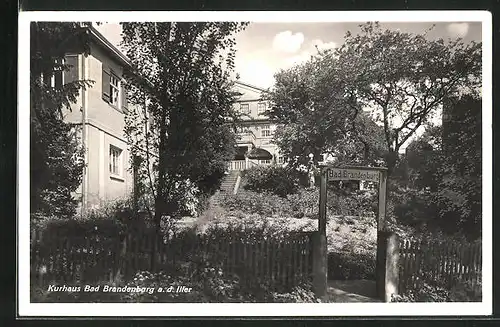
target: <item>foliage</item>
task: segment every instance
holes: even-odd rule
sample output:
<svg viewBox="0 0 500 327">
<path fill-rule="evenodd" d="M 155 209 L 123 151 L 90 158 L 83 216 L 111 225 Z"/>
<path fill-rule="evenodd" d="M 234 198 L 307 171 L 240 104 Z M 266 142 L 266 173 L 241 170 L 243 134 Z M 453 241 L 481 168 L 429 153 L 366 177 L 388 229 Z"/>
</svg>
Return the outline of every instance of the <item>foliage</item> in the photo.
<svg viewBox="0 0 500 327">
<path fill-rule="evenodd" d="M 418 289 L 414 290 L 408 290 L 405 294 L 397 295 L 392 297 L 391 302 L 451 302 L 449 290 L 439 286 L 426 283 L 423 283 Z"/>
<path fill-rule="evenodd" d="M 452 288 L 443 286 L 440 282 L 430 281 L 425 281 L 421 286 L 416 289 L 411 289 L 402 294 L 397 295 L 392 297 L 391 302 L 480 302 L 482 298 L 481 283 L 473 285 L 469 282 L 458 281 Z"/>
<path fill-rule="evenodd" d="M 212 193 L 223 175 L 227 161 L 231 160 L 235 145 L 234 129 L 237 116 L 232 106 L 235 99 L 229 72 L 234 68 L 234 34 L 246 27 L 245 23 L 215 22 L 181 23 L 155 23 L 122 23 L 123 33 L 123 45 L 131 62 L 131 73 L 128 77 L 131 91 L 131 103 L 139 107 L 127 120 L 126 133 L 134 151 L 135 163 L 143 166 L 136 169 L 144 183 L 141 188 L 154 196 L 154 219 L 158 225 L 162 215 L 173 215 L 182 210 L 186 192 L 206 194 Z"/>
<path fill-rule="evenodd" d="M 397 192 L 393 192 L 391 199 L 391 205 L 393 205 L 393 210 L 391 210 L 400 224 L 417 227 L 422 227 L 435 226 L 435 215 L 437 211 L 437 208 L 433 198 L 430 192 L 424 190 L 404 189 Z"/>
<path fill-rule="evenodd" d="M 396 167 L 393 176 L 399 183 L 413 189 L 427 189 L 435 192 L 440 178 L 439 171 L 440 167 L 444 164 L 444 160 L 442 152 L 442 126 L 433 126 L 426 129 L 424 133 L 418 138 L 409 144 L 406 150 L 406 154 Z"/>
<path fill-rule="evenodd" d="M 64 84 L 56 82 L 72 69 L 78 69 L 64 61 L 68 52 L 81 53 L 88 53 L 88 40 L 86 32 L 87 23 L 82 24 L 65 22 L 32 22 L 30 28 L 31 37 L 30 50 L 30 111 L 31 115 L 30 134 L 30 173 L 31 210 L 47 216 L 72 217 L 75 213 L 77 202 L 73 195 L 81 183 L 84 165 L 83 156 L 83 148 L 78 139 L 81 130 L 71 124 L 64 121 L 65 112 L 71 109 L 71 105 L 76 102 L 80 90 L 90 86 L 93 82 L 81 80 L 67 80 Z M 53 85 L 51 80 L 55 81 Z"/>
<path fill-rule="evenodd" d="M 321 154 L 332 154 L 347 163 L 368 163 L 379 157 L 378 152 L 383 149 L 379 148 L 381 135 L 380 128 L 373 123 L 369 117 L 347 104 L 353 101 L 351 97 L 346 96 L 344 92 L 345 82 L 337 77 L 337 71 L 342 68 L 332 64 L 327 56 L 320 55 L 303 64 L 296 66 L 288 70 L 281 71 L 275 75 L 276 84 L 265 97 L 273 104 L 267 114 L 278 126 L 275 134 L 274 141 L 291 167 L 307 166 L 318 163 Z M 313 159 L 310 163 L 309 154 L 313 154 Z"/>
<path fill-rule="evenodd" d="M 97 209 L 88 210 L 85 215 L 76 219 L 72 219 L 50 216 L 37 216 L 37 219 L 31 224 L 32 230 L 41 233 L 42 237 L 40 241 L 42 246 L 51 246 L 52 242 L 58 243 L 61 239 L 65 239 L 69 238 L 73 240 L 80 239 L 83 241 L 89 240 L 100 243 L 107 242 L 114 243 L 128 233 L 135 234 L 135 235 L 146 232 L 152 229 L 154 225 L 152 221 L 146 217 L 143 213 L 135 211 L 132 205 L 132 199 L 111 202 Z"/>
<path fill-rule="evenodd" d="M 290 168 L 278 166 L 255 166 L 244 171 L 242 175 L 245 179 L 244 189 L 259 192 L 269 192 L 285 198 L 287 195 L 296 193 L 299 187 L 299 172 Z"/>
<path fill-rule="evenodd" d="M 295 288 L 289 292 L 282 292 L 274 291 L 265 285 L 250 289 L 246 288 L 235 278 L 224 277 L 220 270 L 212 268 L 205 268 L 192 277 L 169 275 L 162 273 L 151 273 L 147 271 L 138 271 L 131 282 L 115 282 L 103 281 L 95 285 L 100 285 L 100 291 L 94 292 L 82 292 L 84 286 L 77 284 L 66 285 L 72 288 L 80 287 L 80 291 L 60 292 L 50 292 L 47 287 L 34 285 L 30 288 L 31 296 L 31 302 L 80 303 L 101 303 L 105 302 L 124 303 L 236 303 L 266 302 L 270 303 L 274 302 L 287 303 L 319 302 L 312 291 L 310 285 Z M 140 292 L 102 292 L 104 285 L 115 287 L 135 289 L 139 288 Z M 190 288 L 190 292 L 176 292 L 178 286 Z M 157 291 L 161 288 L 161 292 Z"/>
<path fill-rule="evenodd" d="M 337 252 L 329 253 L 328 258 L 328 278 L 335 280 L 375 280 L 375 259 L 374 254 L 362 253 L 355 253 L 353 250 L 348 252 Z"/>
<path fill-rule="evenodd" d="M 318 302 L 306 280 L 298 286 L 292 288 L 283 286 L 276 287 L 271 280 L 255 278 L 244 265 L 236 270 L 237 275 L 230 275 L 222 269 L 223 258 L 215 250 L 221 239 L 226 240 L 230 237 L 236 239 L 259 240 L 264 237 L 283 238 L 289 237 L 287 233 L 268 225 L 251 222 L 243 224 L 226 225 L 223 229 L 220 225 L 212 226 L 204 231 L 204 238 L 206 246 L 214 248 L 206 251 L 197 251 L 185 252 L 185 257 L 175 262 L 174 266 L 157 273 L 153 273 L 146 271 L 139 271 L 129 280 L 125 281 L 119 276 L 111 282 L 103 280 L 93 285 L 100 285 L 101 291 L 89 294 L 81 291 L 69 292 L 50 292 L 45 288 L 32 287 L 32 301 L 41 302 L 181 302 Z M 124 290 L 117 293 L 105 293 L 101 290 L 105 285 L 134 288 L 138 287 L 142 290 L 138 292 Z M 191 231 L 187 231 L 181 235 L 184 244 L 190 244 L 197 236 Z M 182 286 L 191 288 L 190 292 L 180 292 L 172 291 Z M 69 282 L 64 284 L 70 286 L 82 286 L 81 284 Z"/>
<path fill-rule="evenodd" d="M 355 36 L 347 32 L 343 45 L 330 54 L 333 62 L 342 67 L 349 68 L 342 70 L 339 77 L 347 81 L 347 93 L 356 94 L 357 105 L 363 108 L 372 108 L 371 113 L 375 120 L 383 126 L 384 136 L 389 154 L 386 160 L 390 173 L 395 166 L 400 147 L 414 134 L 416 129 L 425 124 L 437 108 L 441 107 L 446 98 L 459 92 L 477 92 L 481 82 L 481 43 L 464 44 L 461 39 L 445 41 L 443 39 L 429 40 L 426 36 L 383 29 L 376 23 L 361 24 L 361 33 Z"/>
<path fill-rule="evenodd" d="M 273 216 L 282 217 L 290 217 L 299 218 L 316 215 L 319 207 L 319 193 L 318 189 L 308 190 L 301 189 L 298 193 L 289 195 L 285 198 L 273 194 L 248 191 L 241 191 L 234 195 L 230 194 L 226 195 L 222 198 L 221 205 L 231 211 L 240 210 L 247 213 L 256 214 L 269 217 Z M 373 192 L 359 191 L 349 194 L 337 194 L 330 192 L 327 198 L 327 213 L 330 215 L 373 216 L 376 210 L 376 196 Z"/>
<path fill-rule="evenodd" d="M 391 191 L 397 217 L 407 222 L 419 220 L 424 223 L 440 228 L 449 233 L 462 232 L 470 238 L 474 239 L 480 236 L 481 224 L 481 160 L 471 160 L 471 158 L 481 158 L 481 100 L 466 95 L 460 98 L 449 99 L 445 111 L 449 117 L 441 126 L 437 126 L 427 130 L 421 137 L 410 144 L 407 149 L 406 161 L 399 171 L 405 176 L 398 179 Z"/>
<path fill-rule="evenodd" d="M 399 149 L 414 135 L 417 128 L 426 124 L 429 119 L 443 103 L 446 97 L 462 92 L 476 93 L 481 80 L 481 43 L 464 44 L 460 39 L 446 41 L 428 39 L 425 34 L 415 34 L 381 28 L 378 23 L 367 23 L 360 26 L 362 31 L 357 35 L 346 33 L 344 42 L 338 49 L 321 52 L 306 63 L 277 74 L 275 88 L 268 94 L 273 106 L 269 112 L 269 117 L 281 126 L 276 133 L 276 141 L 292 164 L 298 161 L 302 164 L 308 164 L 304 155 L 326 153 L 337 155 L 342 161 L 353 162 L 378 163 L 382 155 L 391 174 L 397 162 Z M 355 158 L 357 153 L 364 153 L 362 157 Z M 341 151 L 334 152 L 339 146 Z"/>
<path fill-rule="evenodd" d="M 296 287 L 289 293 L 281 293 L 273 292 L 271 296 L 273 300 L 268 302 L 281 303 L 314 303 L 321 302 L 309 288 Z"/>
<path fill-rule="evenodd" d="M 283 199 L 276 195 L 265 193 L 259 193 L 248 191 L 240 191 L 236 194 L 225 194 L 221 201 L 221 205 L 231 211 L 235 211 L 238 210 L 247 213 L 253 214 L 253 213 L 265 216 L 270 216 L 282 213 L 286 210 Z"/>
<path fill-rule="evenodd" d="M 471 238 L 477 238 L 481 236 L 482 199 L 482 161 L 471 158 L 482 158 L 481 110 L 483 105 L 480 99 L 469 96 L 450 99 L 449 108 L 451 120 L 443 124 L 443 163 L 439 171 L 440 176 L 438 188 L 434 195 L 438 206 L 440 219 L 444 229 L 451 232 L 462 231 Z"/>
</svg>

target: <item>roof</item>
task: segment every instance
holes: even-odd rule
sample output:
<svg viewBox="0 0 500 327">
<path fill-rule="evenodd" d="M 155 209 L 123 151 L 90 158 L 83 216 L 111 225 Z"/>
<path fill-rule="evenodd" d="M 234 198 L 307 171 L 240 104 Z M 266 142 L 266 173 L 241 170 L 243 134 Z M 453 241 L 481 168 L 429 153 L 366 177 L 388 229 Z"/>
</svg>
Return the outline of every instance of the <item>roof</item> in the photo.
<svg viewBox="0 0 500 327">
<path fill-rule="evenodd" d="M 124 54 L 93 26 L 89 26 L 89 32 L 94 41 L 95 41 L 107 51 L 113 58 L 117 60 L 123 65 L 127 67 L 132 67 L 130 59 Z M 246 87 L 254 89 L 261 92 L 268 92 L 265 89 L 251 84 L 239 81 L 235 81 L 235 83 Z"/>
<path fill-rule="evenodd" d="M 253 149 L 247 155 L 249 159 L 272 160 L 271 159 L 273 158 L 272 154 L 268 151 L 262 148 L 257 147 Z"/>
<path fill-rule="evenodd" d="M 267 90 L 260 87 L 243 82 L 242 82 L 238 80 L 234 83 L 237 84 L 247 87 L 252 88 L 258 91 L 263 92 L 267 92 Z"/>
<path fill-rule="evenodd" d="M 117 60 L 123 65 L 127 67 L 131 67 L 131 63 L 129 59 L 116 47 L 114 45 L 92 26 L 90 26 L 89 31 L 90 35 L 94 41 L 98 41 L 96 42 L 105 49 L 113 58 Z"/>
</svg>

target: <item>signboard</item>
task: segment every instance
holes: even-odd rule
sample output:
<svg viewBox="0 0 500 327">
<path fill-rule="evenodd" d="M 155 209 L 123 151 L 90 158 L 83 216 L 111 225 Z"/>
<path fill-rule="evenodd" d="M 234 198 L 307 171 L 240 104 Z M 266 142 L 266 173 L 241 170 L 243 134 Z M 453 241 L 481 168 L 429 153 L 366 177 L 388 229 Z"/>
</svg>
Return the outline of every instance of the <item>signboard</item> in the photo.
<svg viewBox="0 0 500 327">
<path fill-rule="evenodd" d="M 370 181 L 375 182 L 379 182 L 380 179 L 380 175 L 379 171 L 358 169 L 348 168 L 329 168 L 327 171 L 327 181 L 338 181 L 357 180 Z"/>
</svg>

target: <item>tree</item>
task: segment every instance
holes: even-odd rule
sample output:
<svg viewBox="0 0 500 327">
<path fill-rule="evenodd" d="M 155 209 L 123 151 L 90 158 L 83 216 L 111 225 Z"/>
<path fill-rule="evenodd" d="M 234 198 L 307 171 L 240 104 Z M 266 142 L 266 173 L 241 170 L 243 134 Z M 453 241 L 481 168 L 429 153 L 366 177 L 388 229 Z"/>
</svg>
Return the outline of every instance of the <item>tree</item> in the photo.
<svg viewBox="0 0 500 327">
<path fill-rule="evenodd" d="M 233 156 L 235 141 L 234 131 L 237 116 L 233 109 L 235 98 L 229 73 L 234 67 L 234 34 L 246 27 L 244 23 L 168 23 L 123 23 L 123 44 L 132 66 L 127 77 L 131 95 L 130 102 L 138 108 L 127 120 L 127 134 L 132 146 L 132 150 L 137 172 L 144 182 L 140 188 L 151 195 L 154 202 L 149 212 L 158 230 L 161 226 L 162 216 L 174 215 L 188 206 L 193 207 L 197 197 L 211 192 L 223 176 L 227 163 Z"/>
<path fill-rule="evenodd" d="M 64 111 L 71 108 L 71 103 L 75 103 L 81 89 L 90 86 L 91 81 L 76 80 L 71 72 L 75 67 L 65 61 L 67 52 L 88 53 L 88 42 L 85 24 L 68 23 L 31 22 L 30 57 L 30 110 L 31 116 L 30 133 L 30 172 L 31 212 L 47 216 L 70 217 L 75 214 L 77 202 L 73 195 L 81 183 L 84 164 L 82 158 L 83 150 L 77 138 L 78 130 L 73 126 L 64 121 Z M 65 83 L 61 83 L 63 75 Z"/>
<path fill-rule="evenodd" d="M 437 191 L 439 181 L 441 177 L 440 174 L 440 168 L 445 164 L 443 156 L 442 131 L 442 126 L 438 125 L 426 129 L 422 136 L 410 143 L 406 150 L 406 165 L 409 171 L 408 172 L 410 181 L 408 186 L 412 188 L 423 189 L 429 188 L 431 192 Z"/>
<path fill-rule="evenodd" d="M 442 125 L 427 129 L 423 135 L 409 145 L 407 149 L 407 164 L 411 178 L 410 191 L 426 195 L 425 207 L 431 209 L 425 219 L 433 225 L 451 233 L 460 232 L 471 238 L 478 238 L 481 234 L 481 185 L 481 149 L 481 99 L 472 96 L 466 96 L 449 98 L 445 103 L 445 118 Z"/>
<path fill-rule="evenodd" d="M 385 151 L 384 146 L 382 129 L 374 123 L 372 119 L 362 111 L 352 94 L 346 92 L 348 86 L 342 77 L 341 70 L 347 69 L 332 62 L 332 52 L 323 52 L 304 63 L 287 70 L 282 70 L 275 75 L 276 82 L 274 86 L 264 97 L 273 104 L 267 113 L 268 117 L 278 125 L 274 140 L 291 166 L 308 165 L 309 161 L 308 154 L 313 153 L 313 163 L 317 164 L 321 154 L 331 154 L 343 163 L 360 164 L 375 164 Z"/>
<path fill-rule="evenodd" d="M 440 168 L 441 177 L 436 194 L 436 201 L 439 207 L 441 225 L 449 231 L 462 231 L 472 239 L 481 236 L 482 196 L 482 149 L 481 117 L 482 103 L 481 99 L 470 95 L 451 97 L 447 103 L 450 119 L 443 123 L 443 164 Z"/>
<path fill-rule="evenodd" d="M 481 43 L 472 42 L 466 45 L 460 39 L 444 41 L 443 39 L 429 40 L 425 34 L 414 34 L 382 29 L 377 23 L 367 23 L 361 26 L 361 33 L 355 36 L 347 32 L 343 45 L 330 56 L 333 64 L 343 67 L 339 72 L 346 83 L 346 93 L 355 95 L 359 107 L 370 110 L 376 121 L 383 126 L 385 143 L 388 150 L 386 161 L 391 174 L 397 162 L 399 149 L 414 135 L 416 130 L 427 123 L 432 113 L 442 106 L 445 98 L 464 92 L 475 92 L 481 84 Z"/>
</svg>

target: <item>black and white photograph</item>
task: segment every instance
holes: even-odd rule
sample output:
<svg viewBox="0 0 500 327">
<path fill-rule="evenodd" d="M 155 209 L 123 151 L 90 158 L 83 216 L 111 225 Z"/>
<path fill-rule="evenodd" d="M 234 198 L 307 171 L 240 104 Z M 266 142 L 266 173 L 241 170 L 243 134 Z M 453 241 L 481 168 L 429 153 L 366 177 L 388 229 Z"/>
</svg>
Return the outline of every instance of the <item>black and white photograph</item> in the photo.
<svg viewBox="0 0 500 327">
<path fill-rule="evenodd" d="M 19 226 L 18 284 L 20 316 L 301 316 L 456 315 L 491 314 L 492 135 L 491 44 L 491 15 L 487 12 L 428 12 L 279 12 L 280 16 L 265 12 L 21 12 L 19 16 L 19 90 L 30 95 L 19 100 Z"/>
</svg>

